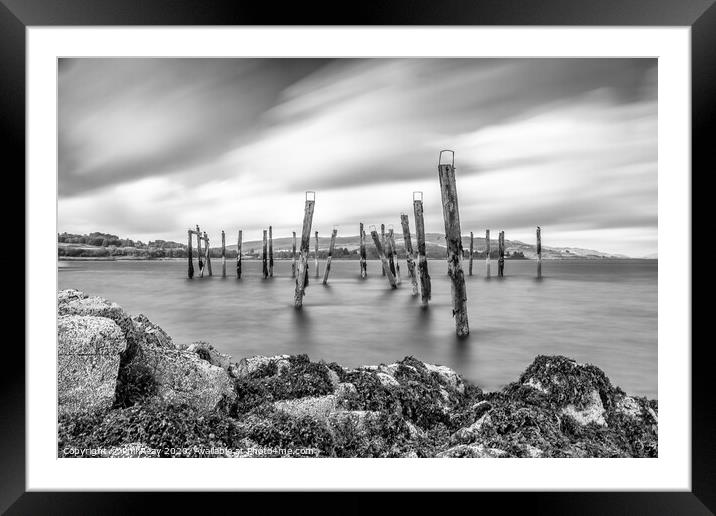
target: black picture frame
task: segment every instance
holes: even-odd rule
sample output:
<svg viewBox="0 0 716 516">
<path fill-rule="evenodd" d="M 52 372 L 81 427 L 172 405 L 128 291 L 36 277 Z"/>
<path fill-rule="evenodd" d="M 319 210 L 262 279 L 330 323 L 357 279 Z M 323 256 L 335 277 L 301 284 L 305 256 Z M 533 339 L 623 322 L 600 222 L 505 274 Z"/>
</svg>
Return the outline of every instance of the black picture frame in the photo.
<svg viewBox="0 0 716 516">
<path fill-rule="evenodd" d="M 712 138 L 716 117 L 716 0 L 565 0 L 445 0 L 437 2 L 427 0 L 377 1 L 348 4 L 337 2 L 328 5 L 297 3 L 279 7 L 268 3 L 242 1 L 156 0 L 0 0 L 0 136 L 4 148 L 5 180 L 15 179 L 24 192 L 25 185 L 18 171 L 25 169 L 25 30 L 28 26 L 155 25 L 460 25 L 691 26 L 692 120 L 692 178 L 716 170 Z M 479 493 L 478 508 L 487 501 L 552 514 L 712 514 L 716 509 L 716 451 L 710 347 L 707 339 L 673 345 L 691 345 L 692 367 L 692 492 Z M 211 502 L 201 495 L 198 500 L 179 493 L 27 493 L 25 487 L 25 356 L 23 348 L 9 342 L 4 348 L 4 368 L 0 377 L 0 510 L 9 514 L 129 514 L 156 511 L 156 501 L 164 511 L 206 509 L 208 505 L 226 501 L 231 494 L 211 494 Z M 364 502 L 362 493 L 350 493 L 340 502 L 341 512 L 365 512 L 378 502 L 383 509 L 406 512 L 410 505 L 424 504 L 423 495 L 416 493 L 397 501 Z M 266 503 L 276 508 L 276 494 L 239 494 L 243 508 Z M 473 494 L 452 494 L 451 503 L 474 505 Z M 306 496 L 293 492 L 290 503 L 301 505 Z M 322 495 L 320 504 L 330 509 L 334 502 Z M 18 264 L 13 262 L 12 274 L 17 282 Z M 320 511 L 313 500 L 306 507 Z M 709 218 L 692 216 L 694 223 Z"/>
</svg>

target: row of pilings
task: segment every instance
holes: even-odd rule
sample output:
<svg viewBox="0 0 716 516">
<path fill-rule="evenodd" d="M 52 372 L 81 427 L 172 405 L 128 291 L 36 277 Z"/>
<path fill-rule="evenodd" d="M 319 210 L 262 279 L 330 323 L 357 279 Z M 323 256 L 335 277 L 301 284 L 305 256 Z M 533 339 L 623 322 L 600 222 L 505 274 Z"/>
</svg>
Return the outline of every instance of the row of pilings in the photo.
<svg viewBox="0 0 716 516">
<path fill-rule="evenodd" d="M 462 265 L 464 254 L 460 222 L 454 158 L 454 152 L 449 150 L 440 151 L 438 162 L 438 175 L 440 184 L 446 242 L 446 256 L 449 276 L 451 281 L 452 311 L 456 326 L 456 333 L 460 338 L 470 334 L 467 307 L 467 293 Z M 431 283 L 426 252 L 423 200 L 423 192 L 413 192 L 413 208 L 416 242 L 416 248 L 413 247 L 408 214 L 400 213 L 400 220 L 406 254 L 408 278 L 413 296 L 420 295 L 422 306 L 427 307 L 431 298 Z M 295 278 L 294 306 L 297 310 L 302 308 L 305 291 L 309 283 L 308 265 L 312 224 L 316 201 L 315 192 L 307 190 L 300 244 L 297 250 L 297 232 L 293 232 L 291 276 Z M 380 224 L 380 233 L 375 225 L 369 226 L 370 235 L 381 263 L 381 274 L 385 277 L 391 289 L 397 289 L 402 282 L 393 226 Z M 196 237 L 199 277 L 203 277 L 205 269 L 210 277 L 212 273 L 209 239 L 206 232 L 201 232 L 199 225 L 194 229 L 188 229 L 188 278 L 194 278 L 192 241 Z M 264 278 L 273 277 L 274 260 L 272 225 L 263 230 L 262 274 Z M 359 257 L 360 277 L 367 278 L 366 232 L 361 221 L 359 227 L 360 244 Z M 325 286 L 328 281 L 337 233 L 335 226 L 332 231 L 322 282 Z M 498 277 L 504 277 L 505 247 L 504 231 L 500 231 L 498 237 Z M 541 229 L 538 225 L 536 232 L 537 250 L 537 278 L 542 279 Z M 242 230 L 238 230 L 236 276 L 240 279 L 242 272 Z M 490 259 L 491 249 L 490 230 L 487 228 L 485 237 L 486 247 L 486 275 L 490 277 Z M 315 231 L 314 269 L 315 277 L 319 279 L 319 250 L 318 231 Z M 226 254 L 225 233 L 222 229 L 221 241 L 222 277 L 226 277 Z M 468 275 L 473 275 L 474 235 L 470 232 L 469 262 Z M 452 156 L 450 162 L 443 162 L 443 156 L 447 152 Z"/>
</svg>

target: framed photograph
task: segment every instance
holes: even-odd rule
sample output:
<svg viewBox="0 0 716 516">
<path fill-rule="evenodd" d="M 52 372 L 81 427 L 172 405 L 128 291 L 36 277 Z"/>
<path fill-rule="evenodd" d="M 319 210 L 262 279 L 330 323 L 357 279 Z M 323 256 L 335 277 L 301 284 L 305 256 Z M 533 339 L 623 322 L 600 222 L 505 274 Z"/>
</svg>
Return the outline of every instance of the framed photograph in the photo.
<svg viewBox="0 0 716 516">
<path fill-rule="evenodd" d="M 692 169 L 713 166 L 706 130 L 715 118 L 713 83 L 716 11 L 712 1 L 601 4 L 545 2 L 535 6 L 448 3 L 438 12 L 422 4 L 363 7 L 352 21 L 330 12 L 272 13 L 225 4 L 102 2 L 2 2 L 3 132 L 26 177 L 26 338 L 2 397 L 14 424 L 3 434 L 3 508 L 14 514 L 116 510 L 140 491 L 397 491 L 530 492 L 523 500 L 545 510 L 708 514 L 715 507 L 708 350 L 691 338 Z"/>
</svg>

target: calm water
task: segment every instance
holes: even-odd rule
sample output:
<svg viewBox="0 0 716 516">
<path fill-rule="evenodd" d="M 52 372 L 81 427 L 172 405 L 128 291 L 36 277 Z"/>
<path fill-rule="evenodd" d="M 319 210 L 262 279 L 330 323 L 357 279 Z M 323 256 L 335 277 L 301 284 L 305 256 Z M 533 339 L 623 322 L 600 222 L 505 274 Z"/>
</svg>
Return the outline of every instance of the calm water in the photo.
<svg viewBox="0 0 716 516">
<path fill-rule="evenodd" d="M 483 388 L 494 390 L 517 378 L 537 354 L 562 354 L 601 367 L 614 383 L 629 393 L 657 398 L 657 260 L 574 261 L 545 261 L 542 282 L 535 279 L 536 261 L 507 261 L 505 279 L 494 278 L 497 266 L 493 260 L 491 280 L 485 278 L 485 262 L 476 262 L 475 275 L 467 278 L 470 337 L 457 341 L 451 314 L 450 285 L 445 261 L 430 261 L 432 300 L 428 310 L 421 309 L 417 297 L 411 297 L 405 262 L 401 262 L 403 285 L 391 291 L 377 261 L 368 263 L 368 279 L 360 280 L 358 261 L 333 261 L 328 287 L 313 277 L 313 263 L 303 311 L 293 310 L 294 281 L 290 277 L 291 263 L 277 260 L 273 279 L 262 280 L 260 261 L 243 261 L 243 279 L 235 279 L 234 261 L 227 261 L 227 279 L 220 278 L 221 260 L 212 263 L 216 277 L 187 280 L 185 261 L 59 262 L 59 288 L 73 288 L 117 302 L 132 314 L 144 313 L 179 342 L 205 340 L 237 359 L 255 354 L 306 353 L 314 360 L 336 361 L 348 367 L 389 362 L 412 355 L 425 361 L 450 366 Z"/>
</svg>

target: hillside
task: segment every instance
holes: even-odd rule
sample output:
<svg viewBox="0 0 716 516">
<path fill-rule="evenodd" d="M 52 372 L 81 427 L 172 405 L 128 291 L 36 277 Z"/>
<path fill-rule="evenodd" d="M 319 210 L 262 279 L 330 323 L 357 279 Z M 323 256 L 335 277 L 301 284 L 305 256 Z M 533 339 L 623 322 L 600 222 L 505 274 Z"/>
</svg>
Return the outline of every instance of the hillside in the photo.
<svg viewBox="0 0 716 516">
<path fill-rule="evenodd" d="M 153 259 L 186 257 L 186 245 L 182 243 L 162 240 L 150 241 L 146 244 L 104 233 L 92 233 L 88 235 L 75 235 L 64 233 L 58 236 L 58 256 L 63 258 L 126 259 Z M 574 247 L 554 247 L 542 245 L 543 259 L 599 259 L 610 258 L 624 259 L 628 256 Z M 337 259 L 358 259 L 360 240 L 358 235 L 337 236 L 333 257 Z M 516 240 L 505 240 L 506 259 L 536 259 L 536 246 Z M 439 259 L 445 257 L 446 250 L 445 236 L 439 233 L 426 233 L 426 251 L 428 258 Z M 293 242 L 292 237 L 277 237 L 272 240 L 275 259 L 290 258 Z M 242 250 L 244 256 L 261 257 L 263 242 L 259 240 L 243 241 Z M 485 237 L 475 237 L 474 242 L 475 258 L 485 258 Z M 325 259 L 330 242 L 330 236 L 319 236 L 319 258 Z M 377 259 L 377 254 L 370 235 L 366 235 L 367 259 Z M 404 240 L 401 233 L 395 237 L 399 258 L 405 258 Z M 227 258 L 236 258 L 237 244 L 227 244 L 226 251 Z M 491 239 L 491 256 L 496 259 L 498 246 L 497 239 Z M 212 245 L 211 252 L 212 257 L 220 257 L 220 248 Z M 469 236 L 463 236 L 463 247 L 467 253 L 469 247 Z M 312 237 L 310 251 L 314 251 L 315 241 Z M 413 248 L 417 247 L 413 234 Z M 192 251 L 196 257 L 196 247 Z"/>
<path fill-rule="evenodd" d="M 542 245 L 542 259 L 590 259 L 619 258 L 624 259 L 630 257 L 623 255 L 606 253 L 594 250 L 571 247 L 553 247 Z M 446 244 L 444 235 L 437 233 L 426 233 L 426 253 L 429 258 L 441 258 L 445 256 Z M 515 240 L 505 240 L 506 253 L 512 254 L 516 252 L 523 253 L 525 258 L 536 259 L 536 246 Z M 336 248 L 346 248 L 350 252 L 358 250 L 360 245 L 360 239 L 358 235 L 336 237 Z M 292 237 L 273 238 L 273 248 L 275 253 L 292 250 Z M 243 242 L 243 252 L 247 253 L 252 249 L 257 253 L 261 253 L 263 242 L 256 240 Z M 474 250 L 477 256 L 484 256 L 485 246 L 485 237 L 474 237 Z M 327 250 L 330 243 L 330 236 L 323 237 L 319 235 L 319 252 Z M 395 236 L 396 244 L 400 252 L 405 249 L 402 234 Z M 491 255 L 495 256 L 498 248 L 497 239 L 491 239 Z M 369 249 L 374 248 L 370 234 L 366 234 L 366 244 Z M 467 251 L 469 247 L 469 236 L 463 236 L 463 248 Z M 237 244 L 227 245 L 227 249 L 236 250 Z M 313 251 L 316 240 L 312 237 L 310 250 Z M 415 235 L 412 235 L 413 247 L 416 247 Z M 297 239 L 297 245 L 300 245 L 300 235 Z"/>
</svg>

